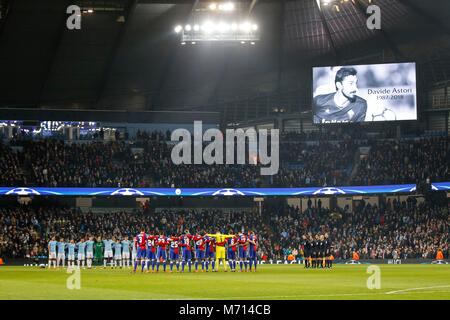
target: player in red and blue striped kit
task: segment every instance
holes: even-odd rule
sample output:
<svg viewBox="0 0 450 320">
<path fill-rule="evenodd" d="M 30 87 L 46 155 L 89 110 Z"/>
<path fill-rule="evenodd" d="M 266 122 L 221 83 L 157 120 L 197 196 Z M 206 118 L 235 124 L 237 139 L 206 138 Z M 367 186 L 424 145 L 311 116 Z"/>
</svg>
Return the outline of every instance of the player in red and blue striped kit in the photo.
<svg viewBox="0 0 450 320">
<path fill-rule="evenodd" d="M 195 245 L 195 272 L 198 272 L 198 265 L 199 261 L 201 262 L 202 272 L 204 272 L 204 268 L 205 248 L 206 242 L 204 237 L 200 235 L 200 231 L 194 236 L 193 240 Z"/>
<path fill-rule="evenodd" d="M 235 272 L 236 270 L 236 255 L 238 243 L 238 237 L 234 236 L 227 239 L 227 247 L 228 251 L 227 253 L 227 257 L 231 272 Z M 233 234 L 233 230 L 229 230 L 228 234 Z"/>
<path fill-rule="evenodd" d="M 147 238 L 147 252 L 146 256 L 147 260 L 147 273 L 150 273 L 150 262 L 151 260 L 152 267 L 152 271 L 153 273 L 155 268 L 156 262 L 156 240 L 159 236 L 152 235 L 148 235 Z"/>
<path fill-rule="evenodd" d="M 248 239 L 246 235 L 245 235 L 241 232 L 239 232 L 238 236 L 239 250 L 240 268 L 240 272 L 242 272 L 243 266 L 244 263 L 245 265 L 245 270 L 247 273 L 247 249 Z"/>
<path fill-rule="evenodd" d="M 179 243 L 180 237 L 175 237 L 173 236 L 169 238 L 168 241 L 170 244 L 169 258 L 170 262 L 170 271 L 172 274 L 173 270 L 173 265 L 174 261 L 175 261 L 177 269 L 177 272 L 179 272 Z"/>
<path fill-rule="evenodd" d="M 169 244 L 166 237 L 165 237 L 162 232 L 161 235 L 157 238 L 156 245 L 158 246 L 157 255 L 157 261 L 156 266 L 157 264 L 157 271 L 155 272 L 159 272 L 160 261 L 162 258 L 163 262 L 163 268 L 165 273 L 166 269 L 166 246 Z"/>
<path fill-rule="evenodd" d="M 184 272 L 185 264 L 186 266 L 186 261 L 188 262 L 189 270 L 190 273 L 191 271 L 191 262 L 192 264 L 191 257 L 191 239 L 193 239 L 193 238 L 192 234 L 191 236 L 187 230 L 181 237 L 180 235 L 180 241 L 179 246 L 183 247 L 182 248 L 182 272 Z"/>
<path fill-rule="evenodd" d="M 147 235 L 146 235 L 144 230 L 141 230 L 141 233 L 136 236 L 135 241 L 135 245 L 137 250 L 137 254 L 136 259 L 134 263 L 134 272 L 135 274 L 138 262 L 138 260 L 141 264 L 141 272 L 143 272 L 145 264 L 146 253 L 146 249 Z"/>
<path fill-rule="evenodd" d="M 254 270 L 256 273 L 257 269 L 257 252 L 256 252 L 258 244 L 258 239 L 256 235 L 255 235 L 253 231 L 251 231 L 249 237 L 248 235 L 249 249 L 249 256 L 248 254 L 249 260 L 249 265 L 250 273 L 252 270 L 252 263 L 254 263 Z"/>
<path fill-rule="evenodd" d="M 207 273 L 208 271 L 210 261 L 212 265 L 212 272 L 216 271 L 215 270 L 215 247 L 216 239 L 212 237 L 206 236 L 205 237 L 206 244 L 205 257 L 205 268 Z"/>
</svg>

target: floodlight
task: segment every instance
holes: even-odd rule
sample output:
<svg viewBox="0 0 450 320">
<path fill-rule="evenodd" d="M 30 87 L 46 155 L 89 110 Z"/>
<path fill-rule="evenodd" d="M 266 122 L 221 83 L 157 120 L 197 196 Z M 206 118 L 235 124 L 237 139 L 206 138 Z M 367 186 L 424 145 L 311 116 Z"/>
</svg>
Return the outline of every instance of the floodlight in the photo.
<svg viewBox="0 0 450 320">
<path fill-rule="evenodd" d="M 177 25 L 174 30 L 175 30 L 176 33 L 178 33 L 182 30 L 182 26 L 181 25 Z"/>
</svg>

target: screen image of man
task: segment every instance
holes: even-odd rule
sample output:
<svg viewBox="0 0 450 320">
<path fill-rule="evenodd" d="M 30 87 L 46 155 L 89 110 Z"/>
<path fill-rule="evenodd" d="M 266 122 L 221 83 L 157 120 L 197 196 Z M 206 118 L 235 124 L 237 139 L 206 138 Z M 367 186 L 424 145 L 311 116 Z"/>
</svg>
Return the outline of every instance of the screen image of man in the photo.
<svg viewBox="0 0 450 320">
<path fill-rule="evenodd" d="M 313 105 L 314 123 L 328 123 L 351 122 L 361 122 L 365 121 L 367 106 L 367 101 L 357 95 L 357 73 L 356 69 L 349 67 L 343 67 L 336 72 L 335 80 L 336 92 L 316 96 L 313 100 Z"/>
</svg>

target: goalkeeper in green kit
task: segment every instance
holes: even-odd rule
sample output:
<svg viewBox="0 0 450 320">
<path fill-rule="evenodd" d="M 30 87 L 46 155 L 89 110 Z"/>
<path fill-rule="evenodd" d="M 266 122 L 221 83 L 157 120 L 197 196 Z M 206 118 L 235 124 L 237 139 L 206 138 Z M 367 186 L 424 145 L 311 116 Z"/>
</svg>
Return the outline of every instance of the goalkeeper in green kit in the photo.
<svg viewBox="0 0 450 320">
<path fill-rule="evenodd" d="M 104 244 L 101 239 L 101 237 L 98 237 L 97 240 L 94 245 L 94 265 L 96 269 L 99 264 L 101 269 L 103 268 L 103 252 Z"/>
</svg>

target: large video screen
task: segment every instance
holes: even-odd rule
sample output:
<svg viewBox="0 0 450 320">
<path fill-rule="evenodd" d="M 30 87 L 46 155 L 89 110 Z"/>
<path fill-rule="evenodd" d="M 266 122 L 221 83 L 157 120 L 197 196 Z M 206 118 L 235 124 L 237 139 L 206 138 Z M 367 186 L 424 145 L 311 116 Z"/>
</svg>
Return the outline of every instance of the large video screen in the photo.
<svg viewBox="0 0 450 320">
<path fill-rule="evenodd" d="M 326 67 L 313 67 L 313 122 L 317 124 L 328 123 L 362 122 L 383 121 L 417 120 L 416 77 L 416 68 L 415 63 L 397 63 L 393 64 L 382 64 Z"/>
</svg>

